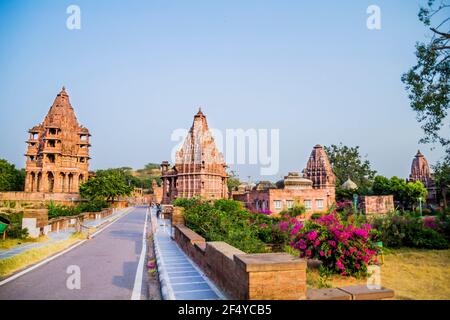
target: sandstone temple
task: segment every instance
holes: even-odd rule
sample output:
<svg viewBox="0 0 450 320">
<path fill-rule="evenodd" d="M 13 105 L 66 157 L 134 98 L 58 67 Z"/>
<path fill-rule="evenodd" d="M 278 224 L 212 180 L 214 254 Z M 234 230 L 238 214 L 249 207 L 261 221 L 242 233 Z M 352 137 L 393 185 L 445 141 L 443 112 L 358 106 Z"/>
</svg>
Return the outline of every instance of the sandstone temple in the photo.
<svg viewBox="0 0 450 320">
<path fill-rule="evenodd" d="M 426 188 L 428 192 L 427 197 L 427 201 L 432 202 L 436 202 L 436 189 L 434 179 L 429 166 L 428 162 L 422 153 L 421 153 L 419 149 L 413 160 L 411 166 L 411 172 L 408 180 L 413 182 L 416 181 L 421 181 Z"/>
<path fill-rule="evenodd" d="M 169 204 L 176 198 L 190 198 L 198 196 L 204 199 L 213 199 L 228 198 L 228 194 L 227 181 L 228 175 L 226 171 L 227 166 L 222 155 L 217 148 L 213 137 L 208 127 L 206 117 L 200 109 L 194 117 L 192 126 L 181 148 L 176 154 L 175 164 L 172 168 L 167 161 L 162 162 L 161 167 L 162 180 L 163 180 L 162 188 L 163 192 L 162 199 L 162 204 Z"/>
<path fill-rule="evenodd" d="M 89 153 L 89 139 L 90 135 L 89 130 L 79 124 L 64 86 L 59 94 L 58 93 L 43 122 L 29 130 L 29 138 L 27 142 L 28 145 L 26 153 L 26 171 L 25 192 L 64 193 L 74 193 L 78 192 L 79 184 L 88 179 Z"/>
</svg>

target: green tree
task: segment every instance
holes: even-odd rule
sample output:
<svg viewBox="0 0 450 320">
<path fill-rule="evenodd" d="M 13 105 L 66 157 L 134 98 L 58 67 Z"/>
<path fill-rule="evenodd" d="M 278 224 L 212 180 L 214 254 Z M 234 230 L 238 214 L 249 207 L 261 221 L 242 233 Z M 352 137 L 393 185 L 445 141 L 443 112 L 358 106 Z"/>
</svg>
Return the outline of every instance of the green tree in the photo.
<svg viewBox="0 0 450 320">
<path fill-rule="evenodd" d="M 227 184 L 229 192 L 230 192 L 237 189 L 241 183 L 238 176 L 235 172 L 236 171 L 231 171 L 227 180 Z"/>
<path fill-rule="evenodd" d="M 370 161 L 362 158 L 359 152 L 359 146 L 351 147 L 346 146 L 341 143 L 338 145 L 333 145 L 324 147 L 330 161 L 333 171 L 337 178 L 336 185 L 338 188 L 349 178 L 358 185 L 358 188 L 361 193 L 366 193 L 369 188 L 371 187 L 376 171 L 371 169 Z"/>
<path fill-rule="evenodd" d="M 442 135 L 442 129 L 448 121 L 448 111 L 450 107 L 450 33 L 448 32 L 450 21 L 444 10 L 450 9 L 450 4 L 446 4 L 444 0 L 440 0 L 438 5 L 435 5 L 436 0 L 429 0 L 426 7 L 421 7 L 418 16 L 420 21 L 428 28 L 432 31 L 432 38 L 426 43 L 421 42 L 416 44 L 416 50 L 417 64 L 402 76 L 402 81 L 406 86 L 411 103 L 411 107 L 416 113 L 418 122 L 422 124 L 424 135 L 420 142 L 425 143 L 431 143 L 438 142 L 447 149 L 447 156 L 450 160 L 450 140 L 448 135 Z"/>
<path fill-rule="evenodd" d="M 0 158 L 0 191 L 24 191 L 25 172 L 23 169 L 17 170 L 13 164 L 11 164 L 6 160 Z"/>
<path fill-rule="evenodd" d="M 395 200 L 400 203 L 403 208 L 413 208 L 419 203 L 419 198 L 426 200 L 427 190 L 423 184 L 419 181 L 412 182 L 408 182 L 405 180 L 394 176 L 390 179 L 382 176 L 376 176 L 373 185 L 372 189 L 374 194 L 379 195 L 387 195 L 392 194 Z"/>
<path fill-rule="evenodd" d="M 439 162 L 433 167 L 434 171 L 434 176 L 436 187 L 443 202 L 444 208 L 448 207 L 447 201 L 447 197 L 450 190 L 450 160 L 446 159 L 445 161 Z"/>
<path fill-rule="evenodd" d="M 123 170 L 119 169 L 109 169 L 107 170 L 101 170 L 97 171 L 97 176 L 91 178 L 85 183 L 80 185 L 80 194 L 82 198 L 86 198 L 90 200 L 105 200 L 114 202 L 117 197 L 130 195 L 133 189 L 133 187 L 127 183 L 127 177 Z"/>
</svg>

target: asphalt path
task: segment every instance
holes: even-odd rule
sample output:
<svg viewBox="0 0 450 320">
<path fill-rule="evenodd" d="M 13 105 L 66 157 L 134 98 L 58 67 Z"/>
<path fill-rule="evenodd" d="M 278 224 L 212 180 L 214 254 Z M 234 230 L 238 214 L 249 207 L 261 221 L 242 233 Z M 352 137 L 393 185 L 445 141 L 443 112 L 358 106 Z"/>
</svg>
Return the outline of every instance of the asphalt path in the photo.
<svg viewBox="0 0 450 320">
<path fill-rule="evenodd" d="M 131 209 L 131 211 L 109 225 L 92 239 L 85 242 L 72 250 L 25 274 L 5 284 L 0 286 L 0 300 L 37 299 L 68 300 L 87 299 L 128 300 L 132 297 L 143 299 L 147 299 L 147 291 L 145 265 L 142 261 L 138 271 L 138 266 L 143 245 L 144 226 L 147 208 L 140 207 Z"/>
</svg>

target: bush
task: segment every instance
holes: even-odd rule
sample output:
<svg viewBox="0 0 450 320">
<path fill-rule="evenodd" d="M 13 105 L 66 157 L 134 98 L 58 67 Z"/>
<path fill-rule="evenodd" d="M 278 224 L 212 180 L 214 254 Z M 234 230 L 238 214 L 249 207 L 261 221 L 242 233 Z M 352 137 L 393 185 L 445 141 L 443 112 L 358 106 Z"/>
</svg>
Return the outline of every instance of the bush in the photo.
<svg viewBox="0 0 450 320">
<path fill-rule="evenodd" d="M 243 208 L 241 203 L 233 200 L 218 200 L 213 203 L 206 202 L 202 202 L 198 199 L 178 199 L 173 202 L 174 205 L 179 205 L 185 207 L 185 214 L 186 226 L 201 235 L 208 241 L 223 241 L 245 252 L 250 253 L 266 252 L 266 246 L 264 242 L 260 237 L 264 238 L 266 235 L 259 226 L 263 215 L 258 215 L 257 219 L 252 219 L 253 214 Z"/>
<path fill-rule="evenodd" d="M 425 218 L 417 217 L 412 214 L 406 214 L 402 215 L 397 212 L 383 217 L 378 217 L 373 220 L 372 224 L 380 233 L 380 237 L 386 247 L 407 247 L 431 249 L 446 249 L 449 245 L 448 238 L 445 237 L 446 228 L 448 228 L 445 220 L 437 220 L 431 217 Z"/>
<path fill-rule="evenodd" d="M 106 201 L 102 200 L 92 200 L 92 201 L 80 203 L 78 206 L 78 210 L 80 213 L 85 212 L 99 212 L 103 210 L 104 208 L 108 208 L 110 206 L 109 205 Z"/>
<path fill-rule="evenodd" d="M 26 228 L 22 229 L 22 228 L 21 224 L 12 224 L 8 227 L 7 231 L 8 237 L 18 239 L 25 239 L 29 236 L 28 229 Z"/>
<path fill-rule="evenodd" d="M 375 243 L 375 237 L 376 233 L 369 224 L 365 224 L 358 228 L 355 223 L 342 221 L 338 213 L 334 212 L 314 220 L 307 220 L 304 225 L 296 220 L 284 221 L 280 222 L 280 229 L 289 232 L 291 239 L 290 246 L 295 249 L 299 250 L 301 257 L 313 259 L 319 259 L 322 263 L 322 273 L 338 273 L 342 275 L 349 275 L 358 277 L 367 275 L 367 266 L 377 262 L 378 248 Z"/>
<path fill-rule="evenodd" d="M 106 208 L 110 205 L 106 201 L 102 200 L 92 200 L 88 202 L 83 202 L 76 206 L 71 206 L 55 205 L 52 201 L 48 206 L 48 219 L 59 217 L 68 216 L 73 216 L 78 215 L 84 212 L 98 212 L 105 208 Z"/>
<path fill-rule="evenodd" d="M 280 211 L 280 215 L 287 215 L 294 218 L 298 216 L 302 216 L 306 211 L 306 209 L 304 205 L 298 204 L 294 204 L 294 206 L 293 207 L 288 209 L 281 212 Z"/>
</svg>

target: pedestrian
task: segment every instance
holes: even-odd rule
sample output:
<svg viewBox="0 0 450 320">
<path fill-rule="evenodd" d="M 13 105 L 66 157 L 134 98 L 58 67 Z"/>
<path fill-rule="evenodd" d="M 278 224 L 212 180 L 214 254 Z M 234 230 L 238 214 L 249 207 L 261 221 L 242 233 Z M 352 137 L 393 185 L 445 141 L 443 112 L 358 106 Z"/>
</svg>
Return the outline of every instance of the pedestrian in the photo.
<svg viewBox="0 0 450 320">
<path fill-rule="evenodd" d="M 157 207 L 157 218 L 160 218 L 161 210 L 161 206 L 158 202 Z"/>
</svg>

